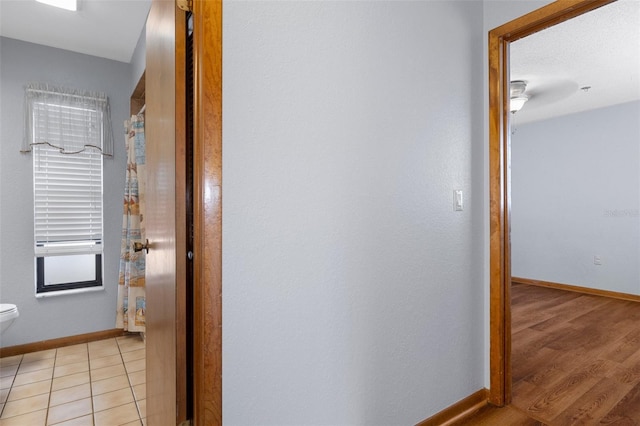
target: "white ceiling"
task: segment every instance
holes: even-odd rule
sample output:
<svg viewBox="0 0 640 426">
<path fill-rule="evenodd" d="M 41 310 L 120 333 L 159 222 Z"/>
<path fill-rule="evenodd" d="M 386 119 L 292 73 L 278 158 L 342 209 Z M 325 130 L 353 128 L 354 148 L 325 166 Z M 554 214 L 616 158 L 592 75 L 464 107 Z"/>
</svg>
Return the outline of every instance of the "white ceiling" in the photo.
<svg viewBox="0 0 640 426">
<path fill-rule="evenodd" d="M 78 0 L 78 11 L 74 12 L 57 8 L 31 0 L 0 0 L 0 35 L 6 37 L 106 58 L 123 62 L 130 62 L 150 8 L 151 0 Z"/>
<path fill-rule="evenodd" d="M 510 47 L 510 61 L 511 80 L 523 80 L 527 82 L 526 92 L 531 98 L 516 115 L 517 123 L 522 123 L 636 100 L 640 100 L 640 0 L 620 0 L 512 43 Z M 585 86 L 592 86 L 588 91 L 580 90 Z"/>
</svg>

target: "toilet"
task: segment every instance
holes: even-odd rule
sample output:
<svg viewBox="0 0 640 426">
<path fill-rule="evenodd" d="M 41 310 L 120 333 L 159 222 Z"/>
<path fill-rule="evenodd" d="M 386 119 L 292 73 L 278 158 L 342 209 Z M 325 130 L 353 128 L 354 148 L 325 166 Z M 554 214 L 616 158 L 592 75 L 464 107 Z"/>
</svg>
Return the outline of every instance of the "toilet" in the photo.
<svg viewBox="0 0 640 426">
<path fill-rule="evenodd" d="M 4 304 L 0 304 L 0 334 L 4 332 L 19 315 L 16 305 L 12 304 L 6 304 L 2 303 Z"/>
</svg>

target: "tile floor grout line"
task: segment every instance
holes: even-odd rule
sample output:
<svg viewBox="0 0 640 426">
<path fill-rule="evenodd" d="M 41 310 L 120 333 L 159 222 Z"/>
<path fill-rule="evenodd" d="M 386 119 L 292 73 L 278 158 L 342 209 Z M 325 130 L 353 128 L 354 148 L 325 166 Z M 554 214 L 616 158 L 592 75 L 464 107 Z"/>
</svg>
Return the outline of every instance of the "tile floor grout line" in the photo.
<svg viewBox="0 0 640 426">
<path fill-rule="evenodd" d="M 12 379 L 11 384 L 8 389 L 7 397 L 3 403 L 2 408 L 1 410 L 0 408 L 0 420 L 2 417 L 2 415 L 6 406 L 7 401 L 8 403 L 8 398 L 10 394 L 13 387 L 13 382 L 14 382 L 17 375 L 17 372 L 19 368 L 21 361 L 22 363 L 23 356 L 22 356 L 19 363 L 15 373 Z"/>
<path fill-rule="evenodd" d="M 92 369 L 90 352 L 89 347 L 89 343 L 87 343 L 87 361 L 88 365 L 89 383 L 89 389 L 91 405 L 91 420 L 93 425 L 95 425 L 95 409 L 93 395 L 93 383 L 91 373 Z"/>
<path fill-rule="evenodd" d="M 0 419 L 2 419 L 2 415 L 4 414 L 4 410 L 6 407 L 8 401 L 9 395 L 10 395 L 12 390 L 20 368 L 24 359 L 24 354 L 20 357 L 20 361 L 18 364 L 18 368 L 17 366 L 16 371 L 12 378 L 11 383 L 9 387 L 9 393 L 7 394 L 7 398 L 3 404 L 2 410 L 0 410 Z"/>
<path fill-rule="evenodd" d="M 120 343 L 116 338 L 116 343 L 121 357 L 129 385 L 129 387 L 133 397 L 133 403 L 134 403 L 140 424 L 142 424 L 142 417 L 135 394 L 126 365 L 121 348 Z M 146 341 L 145 344 L 146 346 Z"/>
<path fill-rule="evenodd" d="M 49 389 L 47 405 L 46 410 L 45 422 L 45 426 L 48 424 L 51 399 L 52 394 L 53 390 L 53 381 L 55 373 L 55 370 L 58 353 L 58 349 L 56 347 L 56 351 L 54 357 L 54 364 L 52 372 L 51 383 Z"/>
<path fill-rule="evenodd" d="M 125 371 L 125 374 L 127 378 L 127 383 L 128 381 L 130 391 L 134 400 L 134 405 L 135 403 L 135 396 L 133 392 L 133 390 L 129 377 L 126 367 L 125 361 L 122 352 L 118 339 L 116 337 L 116 345 L 118 349 L 118 352 L 122 361 L 122 364 Z M 138 417 L 140 417 L 140 414 L 137 410 L 138 414 Z M 136 411 L 137 409 L 137 404 L 136 406 Z"/>
</svg>

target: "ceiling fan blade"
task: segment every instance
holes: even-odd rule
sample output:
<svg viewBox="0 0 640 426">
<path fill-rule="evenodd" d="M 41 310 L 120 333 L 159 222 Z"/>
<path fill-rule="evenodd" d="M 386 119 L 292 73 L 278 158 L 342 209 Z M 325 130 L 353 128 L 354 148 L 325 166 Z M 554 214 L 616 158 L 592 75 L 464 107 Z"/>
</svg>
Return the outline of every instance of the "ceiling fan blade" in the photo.
<svg viewBox="0 0 640 426">
<path fill-rule="evenodd" d="M 574 81 L 566 79 L 555 79 L 537 83 L 533 81 L 529 83 L 528 89 L 526 93 L 529 95 L 531 104 L 550 104 L 560 101 L 569 97 L 579 90 L 579 84 Z"/>
</svg>

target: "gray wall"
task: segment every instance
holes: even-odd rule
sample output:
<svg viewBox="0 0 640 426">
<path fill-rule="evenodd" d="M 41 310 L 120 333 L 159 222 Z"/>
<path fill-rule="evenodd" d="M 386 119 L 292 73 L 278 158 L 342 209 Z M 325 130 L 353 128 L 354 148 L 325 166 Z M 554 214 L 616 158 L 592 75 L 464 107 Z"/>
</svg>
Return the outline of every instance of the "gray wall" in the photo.
<svg viewBox="0 0 640 426">
<path fill-rule="evenodd" d="M 2 347 L 114 328 L 124 180 L 126 161 L 123 138 L 123 121 L 127 118 L 132 74 L 131 65 L 0 37 L 0 89 L 1 93 L 0 128 L 0 248 L 1 252 L 0 277 L 1 301 L 18 305 L 20 316 L 2 336 Z M 19 150 L 23 134 L 23 87 L 29 82 L 42 82 L 75 89 L 104 91 L 110 99 L 115 142 L 115 156 L 104 160 L 104 246 L 104 267 L 105 291 L 35 299 L 34 292 L 32 162 L 31 154 L 21 154 Z"/>
<path fill-rule="evenodd" d="M 223 408 L 225 425 L 298 425 L 302 424 L 365 425 L 414 424 L 484 387 L 483 234 L 483 58 L 482 3 L 449 1 L 409 2 L 227 2 L 224 9 L 223 202 Z M 453 189 L 464 189 L 466 203 L 464 212 L 453 212 Z"/>
<path fill-rule="evenodd" d="M 512 272 L 514 276 L 640 295 L 640 121 L 640 102 L 633 102 L 518 126 L 512 138 Z M 602 265 L 594 265 L 595 255 L 601 257 Z"/>
<path fill-rule="evenodd" d="M 146 68 L 146 23 L 143 27 L 137 43 L 133 53 L 131 61 L 132 78 L 131 89 L 130 91 L 132 94 Z"/>
</svg>

